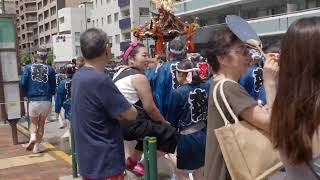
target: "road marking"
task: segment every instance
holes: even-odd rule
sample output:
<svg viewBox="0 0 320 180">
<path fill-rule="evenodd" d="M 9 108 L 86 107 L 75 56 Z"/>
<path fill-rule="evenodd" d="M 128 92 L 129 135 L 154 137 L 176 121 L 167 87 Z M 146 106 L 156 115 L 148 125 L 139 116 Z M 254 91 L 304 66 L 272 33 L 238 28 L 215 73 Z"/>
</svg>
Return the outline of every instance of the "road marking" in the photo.
<svg viewBox="0 0 320 180">
<path fill-rule="evenodd" d="M 46 148 L 49 149 L 47 150 L 53 153 L 57 156 L 65 161 L 69 164 L 71 165 L 72 164 L 72 160 L 70 156 L 64 152 L 60 150 L 59 151 L 56 147 L 49 143 L 42 143 L 44 144 L 40 144 L 42 145 Z M 29 131 L 27 130 L 19 124 L 17 124 L 17 129 L 23 134 L 28 137 L 29 137 Z"/>
<path fill-rule="evenodd" d="M 27 165 L 34 164 L 51 161 L 56 160 L 55 158 L 51 156 L 47 153 L 40 153 L 38 154 L 33 154 L 22 156 L 12 157 L 10 158 L 0 159 L 0 169 L 5 169 L 13 167 L 23 166 Z"/>
<path fill-rule="evenodd" d="M 70 164 L 71 166 L 72 162 L 71 157 L 69 155 L 62 151 L 57 149 L 56 147 L 49 143 L 43 143 L 42 145 L 46 148 L 57 156 L 59 157 Z"/>
</svg>

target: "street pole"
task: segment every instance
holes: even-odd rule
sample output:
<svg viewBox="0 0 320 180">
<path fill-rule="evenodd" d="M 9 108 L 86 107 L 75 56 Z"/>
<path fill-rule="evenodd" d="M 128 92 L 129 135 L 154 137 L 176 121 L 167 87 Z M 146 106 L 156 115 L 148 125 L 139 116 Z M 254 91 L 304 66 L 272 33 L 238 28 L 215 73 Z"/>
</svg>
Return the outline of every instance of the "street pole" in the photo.
<svg viewBox="0 0 320 180">
<path fill-rule="evenodd" d="M 87 29 L 87 14 L 86 9 L 87 11 L 87 2 L 85 2 L 85 21 L 86 31 Z"/>
<path fill-rule="evenodd" d="M 2 0 L 2 14 L 6 14 L 5 9 L 5 4 L 4 0 Z"/>
</svg>

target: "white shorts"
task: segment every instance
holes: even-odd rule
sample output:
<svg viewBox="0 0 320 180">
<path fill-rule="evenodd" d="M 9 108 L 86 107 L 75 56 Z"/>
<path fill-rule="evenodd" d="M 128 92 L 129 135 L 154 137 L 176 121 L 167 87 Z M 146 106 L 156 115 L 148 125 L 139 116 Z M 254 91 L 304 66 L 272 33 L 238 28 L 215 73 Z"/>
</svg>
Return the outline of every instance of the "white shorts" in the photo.
<svg viewBox="0 0 320 180">
<path fill-rule="evenodd" d="M 51 111 L 52 106 L 51 101 L 30 101 L 29 104 L 29 116 L 32 117 L 39 117 L 40 115 L 41 114 L 46 116 L 47 117 Z"/>
</svg>

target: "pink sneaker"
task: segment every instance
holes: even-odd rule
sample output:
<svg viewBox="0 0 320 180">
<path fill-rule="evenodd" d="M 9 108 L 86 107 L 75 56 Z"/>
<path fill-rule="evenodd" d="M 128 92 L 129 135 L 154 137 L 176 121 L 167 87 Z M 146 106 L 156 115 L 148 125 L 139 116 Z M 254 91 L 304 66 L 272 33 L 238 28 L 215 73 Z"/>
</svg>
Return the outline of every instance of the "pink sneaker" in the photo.
<svg viewBox="0 0 320 180">
<path fill-rule="evenodd" d="M 144 164 L 142 162 L 138 162 L 136 166 L 134 167 L 133 172 L 139 175 L 143 176 L 144 174 Z"/>
<path fill-rule="evenodd" d="M 130 157 L 128 157 L 126 163 L 126 168 L 130 170 L 133 170 L 134 168 L 138 163 L 139 162 L 135 161 Z"/>
</svg>

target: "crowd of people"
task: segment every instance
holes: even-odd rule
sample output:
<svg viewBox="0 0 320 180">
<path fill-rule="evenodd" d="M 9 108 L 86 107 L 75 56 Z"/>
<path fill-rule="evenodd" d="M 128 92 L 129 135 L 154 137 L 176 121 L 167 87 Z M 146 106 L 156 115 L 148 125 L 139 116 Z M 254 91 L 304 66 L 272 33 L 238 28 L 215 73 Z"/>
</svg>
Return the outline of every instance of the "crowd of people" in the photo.
<svg viewBox="0 0 320 180">
<path fill-rule="evenodd" d="M 46 50 L 40 49 L 36 52 L 36 61 L 24 68 L 21 79 L 21 89 L 29 99 L 30 139 L 26 149 L 38 153 L 43 134 L 45 120 L 51 108 L 52 96 L 55 101 L 55 110 L 58 118 L 64 108 L 64 118 L 70 122 L 75 135 L 77 155 L 81 177 L 85 180 L 124 180 L 126 169 L 143 176 L 144 172 L 142 139 L 146 136 L 157 137 L 158 156 L 165 156 L 175 165 L 174 178 L 181 180 L 188 180 L 191 174 L 195 180 L 227 180 L 231 178 L 214 130 L 226 126 L 221 113 L 228 119 L 232 119 L 227 106 L 223 106 L 226 98 L 237 120 L 245 121 L 269 135 L 274 148 L 280 152 L 280 156 L 285 168 L 287 180 L 306 179 L 311 180 L 320 178 L 320 144 L 318 132 L 320 121 L 319 117 L 320 85 L 319 62 L 320 16 L 299 19 L 291 25 L 280 43 L 272 44 L 264 49 L 265 61 L 257 65 L 248 52 L 248 46 L 231 31 L 229 27 L 222 27 L 215 30 L 208 36 L 208 48 L 203 55 L 195 53 L 189 54 L 183 41 L 171 40 L 166 47 L 166 54 L 158 55 L 155 61 L 150 66 L 150 56 L 145 46 L 139 41 L 132 41 L 122 55 L 122 64 L 116 67 L 105 66 L 111 59 L 111 46 L 106 33 L 99 29 L 93 28 L 86 30 L 80 37 L 81 50 L 83 57 L 72 63 L 67 64 L 56 74 L 52 67 L 44 63 L 47 55 Z M 125 158 L 124 140 L 137 142 L 135 148 L 128 153 L 129 157 Z M 221 81 L 226 81 L 221 91 L 217 90 L 217 102 L 214 102 L 214 94 Z M 60 127 L 64 127 L 65 123 L 61 120 Z M 218 108 L 216 103 L 221 104 Z"/>
</svg>

